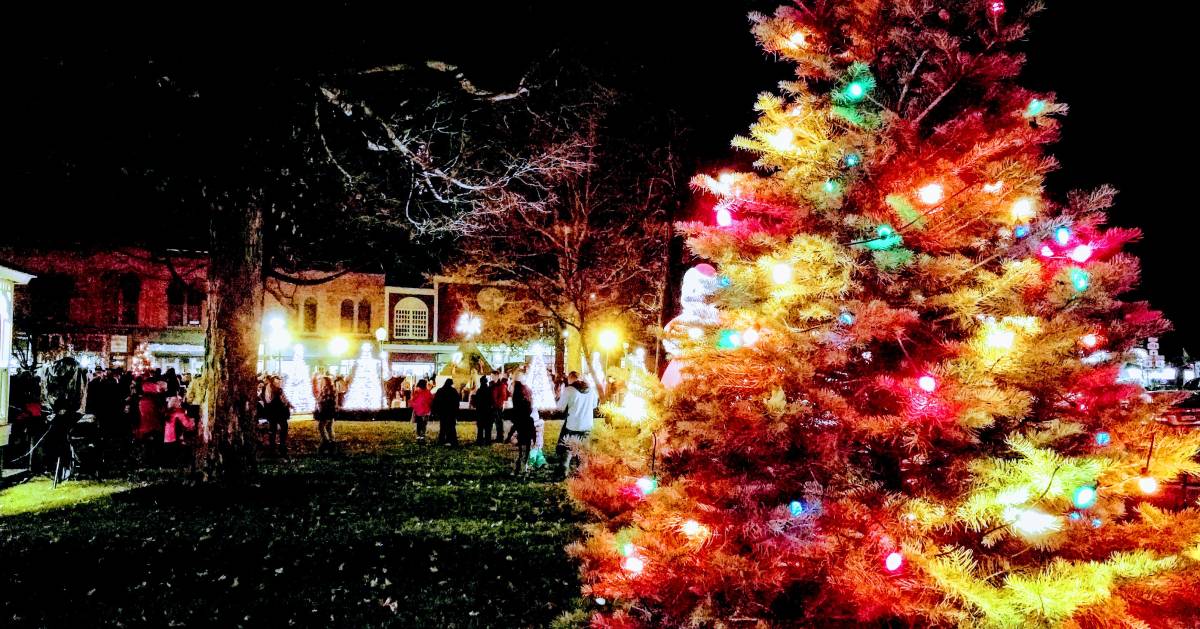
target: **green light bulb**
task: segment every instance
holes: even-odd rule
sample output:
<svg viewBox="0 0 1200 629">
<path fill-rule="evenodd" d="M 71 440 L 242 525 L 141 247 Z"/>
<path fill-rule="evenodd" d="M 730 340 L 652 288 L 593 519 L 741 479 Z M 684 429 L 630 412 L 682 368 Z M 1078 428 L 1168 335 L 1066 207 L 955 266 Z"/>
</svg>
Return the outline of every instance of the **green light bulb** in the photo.
<svg viewBox="0 0 1200 629">
<path fill-rule="evenodd" d="M 848 99 L 852 101 L 859 101 L 866 95 L 866 88 L 862 81 L 857 81 L 857 80 L 848 84 L 845 90 L 845 94 Z"/>
<path fill-rule="evenodd" d="M 1046 107 L 1045 101 L 1036 98 L 1030 100 L 1025 115 L 1027 117 L 1035 117 L 1043 113 Z"/>
</svg>

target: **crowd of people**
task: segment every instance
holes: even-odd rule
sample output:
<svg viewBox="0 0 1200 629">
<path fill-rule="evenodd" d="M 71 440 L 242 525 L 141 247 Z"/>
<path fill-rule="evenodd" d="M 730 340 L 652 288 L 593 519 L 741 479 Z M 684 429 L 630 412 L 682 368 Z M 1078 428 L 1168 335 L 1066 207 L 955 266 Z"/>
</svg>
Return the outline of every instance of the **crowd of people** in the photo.
<svg viewBox="0 0 1200 629">
<path fill-rule="evenodd" d="M 426 443 L 426 428 L 431 419 L 436 420 L 439 427 L 437 444 L 453 447 L 459 445 L 456 427 L 463 401 L 474 411 L 476 433 L 475 444 L 512 443 L 515 437 L 516 451 L 513 474 L 526 475 L 530 469 L 548 465 L 543 449 L 544 421 L 534 404 L 532 391 L 521 376 L 510 378 L 497 370 L 488 375 L 481 376 L 477 386 L 469 391 L 448 377 L 434 393 L 429 390 L 428 380 L 419 380 L 412 396 L 413 417 L 416 423 L 418 443 Z M 556 384 L 557 411 L 565 414 L 565 420 L 556 446 L 557 470 L 563 478 L 570 472 L 572 465 L 572 441 L 580 442 L 588 438 L 599 401 L 597 393 L 575 372 L 571 372 Z"/>
<path fill-rule="evenodd" d="M 13 432 L 9 453 L 28 454 L 46 428 L 49 413 L 74 412 L 90 418 L 103 460 L 111 464 L 115 458 L 130 456 L 152 464 L 182 462 L 189 459 L 190 446 L 194 444 L 198 418 L 199 380 L 188 374 L 177 374 L 174 369 L 152 369 L 137 373 L 116 367 L 95 369 L 89 373 L 80 369 L 79 395 L 69 408 L 44 408 L 45 397 L 40 376 L 30 371 L 14 376 L 11 399 Z"/>
<path fill-rule="evenodd" d="M 203 402 L 203 378 L 171 369 L 151 369 L 138 373 L 117 367 L 98 368 L 81 378 L 78 414 L 91 417 L 106 461 L 128 456 L 140 464 L 183 464 L 190 461 L 200 425 L 200 406 Z M 522 475 L 549 464 L 543 452 L 544 421 L 534 404 L 532 391 L 521 374 L 508 375 L 496 370 L 479 378 L 478 385 L 446 378 L 435 391 L 436 378 L 395 378 L 384 385 L 391 405 L 411 408 L 418 444 L 426 444 L 429 422 L 438 422 L 437 445 L 459 446 L 456 427 L 464 406 L 473 409 L 477 445 L 516 442 L 513 474 Z M 598 405 L 598 395 L 575 371 L 556 381 L 557 410 L 566 416 L 555 450 L 558 472 L 565 476 L 573 466 L 570 442 L 586 440 Z M 288 425 L 295 408 L 287 396 L 280 376 L 268 374 L 259 376 L 256 421 L 261 430 L 264 450 L 285 459 L 288 455 Z M 29 372 L 13 378 L 12 399 L 14 432 L 10 452 L 29 451 L 45 423 L 42 388 L 37 375 Z M 320 441 L 318 454 L 335 452 L 334 422 L 348 391 L 346 378 L 318 369 L 312 378 L 313 414 Z"/>
</svg>

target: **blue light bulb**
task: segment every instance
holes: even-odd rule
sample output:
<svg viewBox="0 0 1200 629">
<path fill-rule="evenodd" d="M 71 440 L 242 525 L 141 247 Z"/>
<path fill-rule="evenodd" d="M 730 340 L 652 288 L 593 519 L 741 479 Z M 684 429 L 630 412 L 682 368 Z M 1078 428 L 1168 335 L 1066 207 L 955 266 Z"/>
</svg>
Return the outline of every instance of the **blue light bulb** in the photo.
<svg viewBox="0 0 1200 629">
<path fill-rule="evenodd" d="M 1072 501 L 1075 506 L 1080 509 L 1085 509 L 1089 508 L 1095 504 L 1097 497 L 1097 493 L 1095 487 L 1088 485 L 1079 487 L 1075 490 L 1072 497 Z"/>
<path fill-rule="evenodd" d="M 789 511 L 792 517 L 798 517 L 802 515 L 805 510 L 803 504 L 797 500 L 793 500 L 788 506 Z"/>
<path fill-rule="evenodd" d="M 1066 245 L 1070 241 L 1071 235 L 1070 229 L 1066 227 L 1060 227 L 1055 230 L 1055 240 L 1061 245 Z"/>
<path fill-rule="evenodd" d="M 1109 444 L 1111 440 L 1111 435 L 1106 431 L 1102 431 L 1095 434 L 1095 443 L 1099 446 L 1105 446 Z"/>
<path fill-rule="evenodd" d="M 848 311 L 842 311 L 839 316 L 839 321 L 846 325 L 851 325 L 856 321 L 854 314 Z"/>
</svg>

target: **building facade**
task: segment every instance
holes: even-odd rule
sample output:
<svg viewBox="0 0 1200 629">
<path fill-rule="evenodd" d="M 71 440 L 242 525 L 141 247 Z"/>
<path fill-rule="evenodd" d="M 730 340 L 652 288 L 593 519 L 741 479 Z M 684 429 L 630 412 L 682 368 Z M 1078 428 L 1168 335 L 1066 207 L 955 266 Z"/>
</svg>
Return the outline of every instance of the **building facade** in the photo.
<svg viewBox="0 0 1200 629">
<path fill-rule="evenodd" d="M 4 468 L 3 461 L 4 446 L 8 444 L 10 429 L 8 417 L 9 393 L 9 373 L 13 328 L 14 306 L 14 287 L 19 284 L 23 285 L 35 278 L 31 274 L 0 264 L 0 470 Z"/>
<path fill-rule="evenodd" d="M 543 352 L 553 365 L 553 349 L 546 341 L 535 347 L 536 339 L 553 339 L 554 331 L 541 329 L 517 290 L 505 285 L 466 282 L 450 278 L 436 276 L 431 279 L 431 286 L 418 288 L 393 286 L 386 287 L 387 321 L 386 341 L 383 345 L 389 373 L 395 376 L 410 376 L 415 379 L 446 373 L 448 367 L 463 361 L 463 350 L 477 351 L 490 367 L 498 369 L 527 362 L 534 350 Z"/>
<path fill-rule="evenodd" d="M 165 256 L 133 248 L 112 251 L 2 250 L 0 256 L 15 261 L 38 277 L 15 295 L 18 362 L 28 365 L 72 354 L 86 367 L 98 365 L 131 368 L 154 367 L 194 373 L 202 368 L 205 346 L 207 278 L 207 256 L 202 252 L 174 251 Z M 373 354 L 380 349 L 376 333 L 383 325 L 385 279 L 383 273 L 349 273 L 309 286 L 269 280 L 265 286 L 260 366 L 271 372 L 301 352 L 309 364 L 329 365 L 336 371 L 357 357 L 366 343 Z M 324 279 L 324 272 L 300 273 L 300 280 Z"/>
<path fill-rule="evenodd" d="M 186 372 L 199 368 L 203 361 L 206 287 L 205 257 L 195 252 L 170 252 L 169 257 L 158 257 L 145 250 L 127 249 L 112 251 L 73 251 L 59 250 L 7 251 L 0 253 L 38 275 L 16 297 L 16 328 L 20 337 L 16 355 L 27 365 L 73 354 L 85 366 L 101 365 L 134 368 L 141 366 L 175 367 Z"/>
</svg>

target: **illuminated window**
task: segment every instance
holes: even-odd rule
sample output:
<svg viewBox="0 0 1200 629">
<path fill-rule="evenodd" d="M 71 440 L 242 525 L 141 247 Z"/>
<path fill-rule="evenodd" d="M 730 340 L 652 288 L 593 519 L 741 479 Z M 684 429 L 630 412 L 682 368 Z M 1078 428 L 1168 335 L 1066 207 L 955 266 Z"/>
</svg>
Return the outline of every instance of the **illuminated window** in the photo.
<svg viewBox="0 0 1200 629">
<path fill-rule="evenodd" d="M 429 307 L 420 299 L 413 297 L 407 297 L 399 301 L 394 308 L 393 321 L 393 335 L 396 339 L 423 340 L 429 338 Z"/>
</svg>

